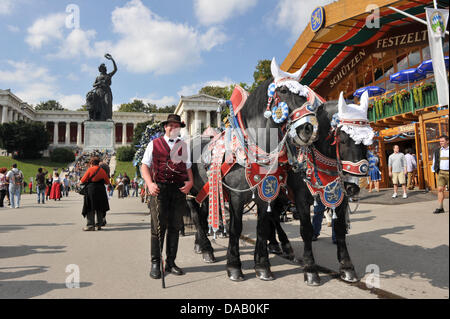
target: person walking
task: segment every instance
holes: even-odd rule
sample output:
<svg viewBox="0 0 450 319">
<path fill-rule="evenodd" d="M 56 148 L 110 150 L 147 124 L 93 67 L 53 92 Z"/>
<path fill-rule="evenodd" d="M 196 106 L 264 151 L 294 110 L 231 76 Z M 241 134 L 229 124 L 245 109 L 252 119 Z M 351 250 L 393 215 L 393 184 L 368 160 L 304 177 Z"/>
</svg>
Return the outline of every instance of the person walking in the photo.
<svg viewBox="0 0 450 319">
<path fill-rule="evenodd" d="M 95 231 L 95 226 L 97 226 L 97 230 L 100 230 L 104 223 L 106 212 L 110 210 L 110 208 L 106 191 L 105 184 L 110 184 L 108 176 L 104 169 L 99 166 L 100 160 L 98 157 L 92 157 L 89 163 L 90 167 L 89 168 L 81 179 L 81 183 L 86 183 L 87 193 L 84 197 L 82 215 L 87 218 L 87 226 L 82 229 L 85 231 Z M 95 215 L 97 219 L 97 223 L 95 223 Z"/>
<path fill-rule="evenodd" d="M 4 207 L 4 199 L 8 190 L 7 185 L 6 177 L 7 169 L 6 167 L 2 167 L 1 169 L 0 167 L 0 207 Z"/>
<path fill-rule="evenodd" d="M 52 186 L 53 182 L 53 178 L 49 176 L 46 180 L 46 200 L 49 200 Z"/>
<path fill-rule="evenodd" d="M 378 167 L 379 160 L 378 156 L 373 153 L 373 152 L 369 150 L 368 152 L 369 170 L 369 180 L 370 178 L 369 187 L 369 193 L 372 192 L 373 185 L 375 185 L 375 188 L 378 193 L 379 191 L 379 181 L 381 180 L 381 176 L 380 171 Z"/>
<path fill-rule="evenodd" d="M 57 174 L 55 172 L 50 194 L 50 199 L 59 200 L 60 202 L 61 198 L 61 183 L 58 172 Z"/>
<path fill-rule="evenodd" d="M 124 186 L 122 178 L 122 177 L 119 173 L 118 179 L 117 177 L 116 182 L 117 186 L 116 187 L 118 195 L 118 199 L 123 198 Z"/>
<path fill-rule="evenodd" d="M 151 266 L 150 277 L 154 279 L 161 278 L 163 268 L 161 264 L 162 252 L 166 230 L 167 230 L 166 261 L 165 271 L 178 275 L 183 275 L 184 271 L 175 264 L 178 247 L 179 233 L 183 226 L 183 219 L 184 211 L 187 207 L 186 197 L 193 185 L 193 177 L 190 159 L 190 151 L 187 144 L 179 138 L 180 129 L 186 126 L 178 115 L 170 114 L 165 122 L 160 123 L 164 127 L 165 135 L 155 139 L 149 143 L 144 154 L 141 167 L 141 173 L 150 192 L 151 234 Z"/>
<path fill-rule="evenodd" d="M 63 190 L 63 195 L 67 197 L 68 197 L 70 187 L 69 183 L 69 179 L 67 174 L 66 173 L 62 182 Z"/>
<path fill-rule="evenodd" d="M 313 208 L 314 214 L 312 220 L 313 232 L 313 236 L 312 241 L 317 241 L 322 227 L 322 223 L 326 208 L 320 200 L 320 198 L 316 198 L 315 201 Z M 332 240 L 333 244 L 336 244 L 336 239 L 334 229 L 334 221 L 335 220 L 331 219 L 331 225 L 329 221 L 328 226 L 332 228 Z"/>
<path fill-rule="evenodd" d="M 42 168 L 38 168 L 38 172 L 36 176 L 36 183 L 37 203 L 39 204 L 42 202 L 43 205 L 45 202 L 46 180 L 45 176 L 48 174 L 48 171 L 43 171 L 43 169 Z"/>
<path fill-rule="evenodd" d="M 23 173 L 17 168 L 17 164 L 15 163 L 14 163 L 11 170 L 7 173 L 6 177 L 9 183 L 9 189 L 11 204 L 10 208 L 20 208 L 21 190 L 24 179 Z"/>
<path fill-rule="evenodd" d="M 401 184 L 403 191 L 403 198 L 405 199 L 407 198 L 407 194 L 405 182 L 405 176 L 407 171 L 406 168 L 406 162 L 404 154 L 399 151 L 399 145 L 394 145 L 393 149 L 394 153 L 389 156 L 388 161 L 389 175 L 392 179 L 394 186 L 394 192 L 391 198 L 395 198 L 399 195 L 397 194 L 398 188 L 398 184 Z"/>
<path fill-rule="evenodd" d="M 434 214 L 445 213 L 443 205 L 445 188 L 449 189 L 449 137 L 445 135 L 441 135 L 439 139 L 440 147 L 433 151 L 433 161 L 432 170 L 435 174 L 437 178 L 438 198 L 439 207 L 434 211 Z"/>
<path fill-rule="evenodd" d="M 110 184 L 109 193 L 109 197 L 112 198 L 113 196 L 114 190 L 116 186 L 116 183 L 115 178 L 113 173 L 110 178 Z"/>
<path fill-rule="evenodd" d="M 123 191 L 123 197 L 128 197 L 130 192 L 129 187 L 130 189 L 130 178 L 128 177 L 126 172 L 124 172 L 122 180 L 124 186 Z"/>
<path fill-rule="evenodd" d="M 406 152 L 405 158 L 406 162 L 407 176 L 407 189 L 409 190 L 413 190 L 414 188 L 414 173 L 417 167 L 416 159 L 415 158 L 412 154 L 412 153 L 411 149 L 407 149 Z"/>
</svg>

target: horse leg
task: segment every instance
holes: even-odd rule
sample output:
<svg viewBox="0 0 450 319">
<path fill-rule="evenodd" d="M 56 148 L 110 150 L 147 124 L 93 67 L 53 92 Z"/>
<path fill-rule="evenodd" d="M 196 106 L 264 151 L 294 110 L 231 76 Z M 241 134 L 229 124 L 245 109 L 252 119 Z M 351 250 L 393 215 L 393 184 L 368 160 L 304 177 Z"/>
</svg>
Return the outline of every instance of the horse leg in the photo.
<svg viewBox="0 0 450 319">
<path fill-rule="evenodd" d="M 241 268 L 242 266 L 239 251 L 239 242 L 242 231 L 242 215 L 244 206 L 244 202 L 239 196 L 235 195 L 236 196 L 230 196 L 229 206 L 230 212 L 230 224 L 229 241 L 227 253 L 227 264 L 226 268 L 229 279 L 233 281 L 244 281 L 244 276 Z"/>
<path fill-rule="evenodd" d="M 281 244 L 281 253 L 283 257 L 287 258 L 291 261 L 295 259 L 295 255 L 293 249 L 287 236 L 285 232 L 281 226 L 280 217 L 281 213 L 284 208 L 283 202 L 280 200 L 276 200 L 274 204 L 274 208 L 272 218 L 274 229 L 278 235 L 279 240 Z"/>
<path fill-rule="evenodd" d="M 262 280 L 268 281 L 274 279 L 273 274 L 270 269 L 269 255 L 268 253 L 267 242 L 269 238 L 271 232 L 272 224 L 270 213 L 266 211 L 268 205 L 260 204 L 258 202 L 257 229 L 257 238 L 255 248 L 254 257 L 256 277 Z"/>
<path fill-rule="evenodd" d="M 336 209 L 336 213 L 338 218 L 334 221 L 334 229 L 336 237 L 337 245 L 337 257 L 340 265 L 339 270 L 340 276 L 342 280 L 349 282 L 356 282 L 359 280 L 349 255 L 348 250 L 346 244 L 346 232 L 347 234 L 346 215 L 347 205 L 349 205 L 346 198 L 341 205 Z"/>
<path fill-rule="evenodd" d="M 275 222 L 276 216 L 272 221 L 272 219 L 268 221 L 269 223 L 269 240 L 268 249 L 269 253 L 278 254 L 276 255 L 281 255 L 282 253 L 280 246 L 276 238 L 276 227 Z"/>
<path fill-rule="evenodd" d="M 320 280 L 314 258 L 312 248 L 312 243 L 313 231 L 310 214 L 310 205 L 303 201 L 302 202 L 300 198 L 296 198 L 296 206 L 299 213 L 300 219 L 300 233 L 304 243 L 304 253 L 303 257 L 304 267 L 304 279 L 308 286 L 316 286 L 320 285 Z"/>
<path fill-rule="evenodd" d="M 204 210 L 207 205 L 199 206 L 195 200 L 191 199 L 187 201 L 191 212 L 192 219 L 196 229 L 195 237 L 194 252 L 198 254 L 202 254 L 203 261 L 207 263 L 212 263 L 216 261 L 213 253 L 213 249 L 205 231 L 204 223 L 206 223 L 207 213 L 205 218 Z"/>
</svg>

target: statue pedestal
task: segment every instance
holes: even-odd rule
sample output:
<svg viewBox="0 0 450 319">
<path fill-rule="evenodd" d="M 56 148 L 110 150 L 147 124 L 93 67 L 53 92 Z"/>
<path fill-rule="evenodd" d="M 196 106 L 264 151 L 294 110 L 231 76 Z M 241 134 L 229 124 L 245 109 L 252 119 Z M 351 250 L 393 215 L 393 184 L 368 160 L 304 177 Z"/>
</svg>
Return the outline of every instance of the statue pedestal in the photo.
<svg viewBox="0 0 450 319">
<path fill-rule="evenodd" d="M 114 122 L 110 121 L 84 121 L 84 146 L 83 150 L 88 151 L 97 150 L 114 151 L 115 139 L 115 127 Z"/>
</svg>

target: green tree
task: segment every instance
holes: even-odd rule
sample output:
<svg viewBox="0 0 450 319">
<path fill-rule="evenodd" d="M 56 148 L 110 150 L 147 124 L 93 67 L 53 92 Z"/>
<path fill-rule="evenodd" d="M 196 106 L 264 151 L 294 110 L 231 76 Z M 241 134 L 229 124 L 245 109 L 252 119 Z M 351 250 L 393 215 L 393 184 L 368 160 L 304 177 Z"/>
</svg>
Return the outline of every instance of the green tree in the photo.
<svg viewBox="0 0 450 319">
<path fill-rule="evenodd" d="M 253 72 L 254 83 L 257 87 L 259 85 L 266 80 L 272 77 L 271 70 L 271 61 L 269 60 L 259 60 L 256 66 L 254 73 Z"/>
<path fill-rule="evenodd" d="M 9 153 L 17 154 L 17 158 L 22 158 L 29 159 L 42 157 L 40 152 L 47 149 L 50 143 L 48 133 L 43 123 L 37 122 L 31 122 L 29 123 L 21 120 L 16 122 L 1 124 L 0 127 L 0 146 Z"/>
<path fill-rule="evenodd" d="M 222 99 L 229 99 L 231 96 L 232 92 L 231 87 L 210 86 L 205 86 L 199 90 L 199 94 L 205 94 Z"/>
<path fill-rule="evenodd" d="M 35 110 L 66 110 L 58 101 L 54 100 L 49 100 L 45 102 L 41 102 L 35 106 Z"/>
<path fill-rule="evenodd" d="M 88 111 L 87 106 L 85 103 L 84 105 L 83 105 L 78 109 L 76 110 L 79 111 Z"/>
</svg>

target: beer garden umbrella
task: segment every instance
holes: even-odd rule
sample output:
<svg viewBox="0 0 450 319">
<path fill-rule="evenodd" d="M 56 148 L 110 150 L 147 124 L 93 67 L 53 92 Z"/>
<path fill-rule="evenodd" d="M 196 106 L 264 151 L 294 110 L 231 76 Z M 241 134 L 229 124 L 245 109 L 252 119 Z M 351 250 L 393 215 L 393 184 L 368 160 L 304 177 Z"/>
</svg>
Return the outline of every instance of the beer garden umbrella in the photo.
<svg viewBox="0 0 450 319">
<path fill-rule="evenodd" d="M 432 61 L 430 58 L 429 60 L 423 61 L 417 68 L 420 73 L 431 73 L 433 72 L 433 68 Z M 449 58 L 447 55 L 444 59 L 446 67 L 447 68 L 449 68 Z"/>
<path fill-rule="evenodd" d="M 371 96 L 375 96 L 383 94 L 385 91 L 386 90 L 382 88 L 377 86 L 366 86 L 368 87 L 363 87 L 356 90 L 353 94 L 353 96 L 357 97 L 361 97 L 362 94 L 366 91 L 368 91 L 368 94 L 371 98 Z"/>
</svg>

